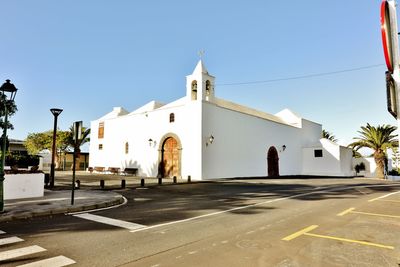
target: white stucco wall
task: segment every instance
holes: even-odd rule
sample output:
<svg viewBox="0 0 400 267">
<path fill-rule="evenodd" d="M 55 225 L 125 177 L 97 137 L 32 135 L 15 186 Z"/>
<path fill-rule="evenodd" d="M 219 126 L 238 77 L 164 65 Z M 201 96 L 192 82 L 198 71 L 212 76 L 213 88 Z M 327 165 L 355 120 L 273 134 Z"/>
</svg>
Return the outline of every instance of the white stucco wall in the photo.
<svg viewBox="0 0 400 267">
<path fill-rule="evenodd" d="M 151 111 L 135 113 L 113 118 L 96 120 L 91 122 L 90 163 L 90 167 L 115 167 L 123 169 L 127 167 L 134 167 L 139 169 L 139 176 L 153 177 L 157 176 L 162 143 L 167 135 L 172 134 L 178 138 L 181 144 L 181 176 L 186 178 L 189 174 L 194 179 L 201 179 L 201 123 L 201 108 L 200 103 L 193 101 L 185 105 L 177 103 L 165 106 L 161 108 Z M 98 124 L 103 121 L 104 123 L 104 138 L 98 140 Z M 170 124 L 169 119 L 170 112 L 175 114 L 175 121 Z M 129 153 L 125 155 L 125 144 L 127 141 L 129 145 Z M 156 142 L 149 146 L 149 138 Z M 99 151 L 99 144 L 103 144 L 103 149 Z"/>
<path fill-rule="evenodd" d="M 332 176 L 353 176 L 354 174 L 352 166 L 352 153 L 351 149 L 341 146 L 326 139 L 323 138 L 319 140 L 319 144 L 316 144 L 312 146 L 303 148 L 303 175 L 309 175 Z M 314 150 L 322 150 L 322 157 L 315 157 Z"/>
<path fill-rule="evenodd" d="M 27 198 L 42 197 L 44 194 L 44 173 L 33 173 L 31 174 L 6 174 L 4 182 L 4 199 L 6 200 Z"/>
<path fill-rule="evenodd" d="M 207 179 L 234 177 L 267 176 L 267 154 L 269 147 L 274 146 L 278 150 L 279 158 L 279 167 L 280 175 L 295 175 L 301 173 L 302 169 L 302 164 L 301 160 L 303 143 L 308 143 L 311 135 L 320 137 L 321 131 L 321 125 L 309 122 L 306 123 L 313 126 L 306 130 L 291 126 L 252 116 L 239 112 L 219 107 L 211 103 L 205 102 L 203 109 L 203 139 L 202 143 L 204 151 L 203 156 L 203 177 Z M 211 134 L 215 137 L 214 142 L 210 145 L 206 146 L 206 141 Z M 284 144 L 286 148 L 284 152 L 282 148 Z"/>
</svg>

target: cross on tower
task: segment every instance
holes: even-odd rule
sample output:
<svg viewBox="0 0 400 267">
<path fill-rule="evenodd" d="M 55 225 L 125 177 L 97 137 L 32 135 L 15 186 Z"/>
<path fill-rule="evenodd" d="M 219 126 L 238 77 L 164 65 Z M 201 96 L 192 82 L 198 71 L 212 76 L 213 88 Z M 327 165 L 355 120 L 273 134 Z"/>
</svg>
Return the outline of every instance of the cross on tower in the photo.
<svg viewBox="0 0 400 267">
<path fill-rule="evenodd" d="M 204 50 L 200 50 L 198 53 L 198 54 L 200 58 L 200 61 L 202 59 L 205 53 L 205 51 Z"/>
</svg>

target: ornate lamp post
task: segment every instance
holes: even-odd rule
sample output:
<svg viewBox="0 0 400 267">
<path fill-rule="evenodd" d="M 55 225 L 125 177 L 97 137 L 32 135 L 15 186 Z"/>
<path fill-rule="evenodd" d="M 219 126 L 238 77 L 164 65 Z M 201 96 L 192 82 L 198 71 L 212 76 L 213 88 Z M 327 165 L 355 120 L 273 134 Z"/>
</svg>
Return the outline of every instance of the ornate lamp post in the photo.
<svg viewBox="0 0 400 267">
<path fill-rule="evenodd" d="M 56 139 L 57 125 L 57 121 L 58 115 L 60 115 L 63 110 L 64 109 L 54 108 L 50 109 L 50 110 L 54 117 L 54 123 L 53 136 L 52 153 L 52 157 L 50 175 L 50 187 L 53 188 L 54 186 L 55 168 L 55 162 L 56 144 Z"/>
<path fill-rule="evenodd" d="M 0 172 L 0 212 L 3 212 L 4 206 L 4 190 L 3 185 L 5 177 L 4 168 L 5 164 L 6 142 L 7 133 L 8 115 L 7 103 L 10 102 L 14 101 L 15 96 L 17 91 L 17 89 L 12 83 L 11 84 L 9 79 L 6 80 L 6 81 L 0 88 L 1 93 L 5 96 L 4 101 L 4 107 L 2 107 L 4 110 L 4 115 L 3 140 L 1 153 Z M 7 100 L 7 96 L 6 93 L 9 93 L 9 100 Z"/>
</svg>

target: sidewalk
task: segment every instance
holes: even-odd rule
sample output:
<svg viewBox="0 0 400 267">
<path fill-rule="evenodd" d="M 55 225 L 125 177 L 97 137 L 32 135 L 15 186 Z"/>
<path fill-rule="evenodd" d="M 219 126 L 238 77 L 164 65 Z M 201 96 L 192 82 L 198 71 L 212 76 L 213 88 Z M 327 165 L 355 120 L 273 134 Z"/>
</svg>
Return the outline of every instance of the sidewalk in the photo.
<svg viewBox="0 0 400 267">
<path fill-rule="evenodd" d="M 113 206 L 124 203 L 124 197 L 118 193 L 107 191 L 83 190 L 75 190 L 74 205 L 71 205 L 71 190 L 57 190 L 53 191 L 49 190 L 45 190 L 44 197 L 36 198 L 12 200 L 5 200 L 4 213 L 0 213 L 0 222 L 10 221 L 17 219 L 25 219 L 34 217 L 59 214 L 89 210 Z"/>
</svg>

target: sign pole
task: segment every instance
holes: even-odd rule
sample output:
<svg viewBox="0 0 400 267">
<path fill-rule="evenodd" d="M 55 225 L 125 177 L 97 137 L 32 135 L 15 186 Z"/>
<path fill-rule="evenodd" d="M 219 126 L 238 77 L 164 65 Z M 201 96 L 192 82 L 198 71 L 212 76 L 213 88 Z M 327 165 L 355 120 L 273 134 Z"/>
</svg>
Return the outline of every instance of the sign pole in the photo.
<svg viewBox="0 0 400 267">
<path fill-rule="evenodd" d="M 81 139 L 82 125 L 82 121 L 76 121 L 78 122 L 74 122 L 74 128 L 73 126 L 74 132 L 73 130 L 74 140 L 74 144 L 73 163 L 72 182 L 71 201 L 71 205 L 74 205 L 74 201 L 75 181 L 76 165 L 76 161 L 77 153 L 79 148 L 78 146 L 80 137 Z"/>
</svg>

